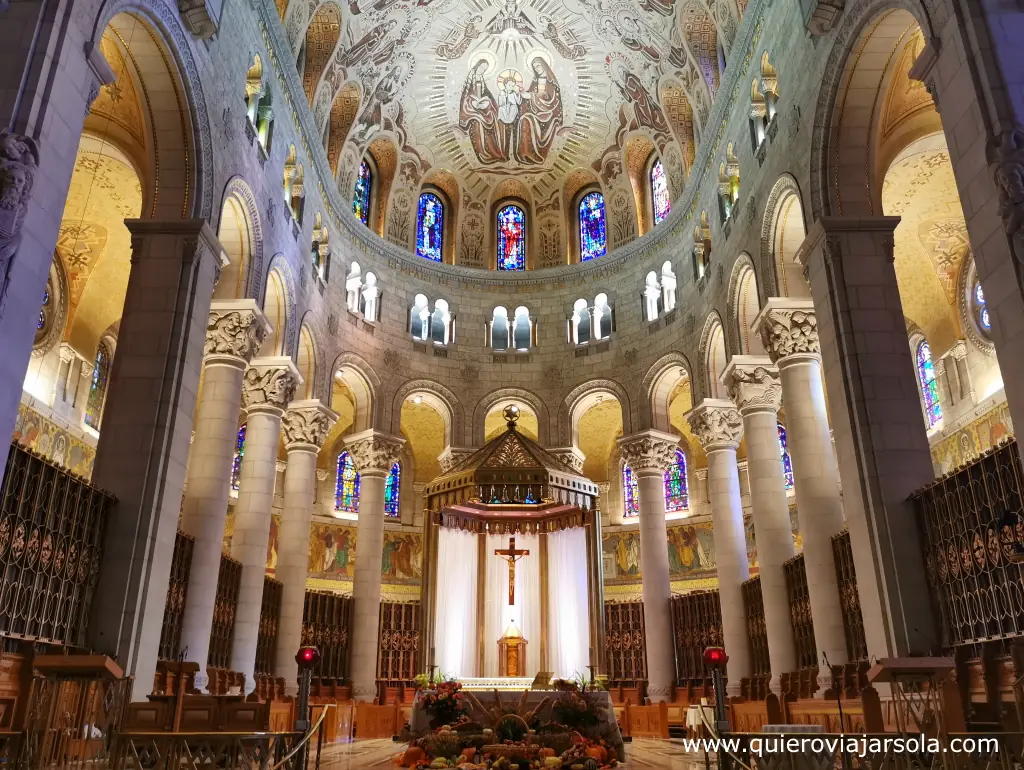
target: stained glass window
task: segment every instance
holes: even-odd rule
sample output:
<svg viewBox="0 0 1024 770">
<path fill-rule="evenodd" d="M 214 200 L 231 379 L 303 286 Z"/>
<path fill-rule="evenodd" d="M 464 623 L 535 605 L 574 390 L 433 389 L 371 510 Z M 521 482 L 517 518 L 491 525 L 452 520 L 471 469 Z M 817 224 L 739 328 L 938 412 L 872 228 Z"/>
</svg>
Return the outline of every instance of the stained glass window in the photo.
<svg viewBox="0 0 1024 770">
<path fill-rule="evenodd" d="M 934 426 L 941 418 L 942 414 L 934 368 L 930 352 L 930 348 L 926 340 L 922 340 L 918 345 L 916 353 L 916 361 L 928 427 Z"/>
<path fill-rule="evenodd" d="M 579 222 L 580 250 L 580 261 L 585 261 L 605 255 L 607 251 L 606 215 L 603 195 L 599 192 L 591 192 L 581 199 L 578 210 Z"/>
<path fill-rule="evenodd" d="M 794 484 L 794 478 L 790 454 L 788 450 L 788 444 L 786 430 L 782 424 L 778 422 L 777 429 L 785 481 L 785 488 L 788 490 L 793 488 Z"/>
<path fill-rule="evenodd" d="M 395 518 L 399 517 L 400 488 L 401 472 L 400 464 L 396 462 L 392 466 L 386 481 L 385 492 L 385 516 Z"/>
<path fill-rule="evenodd" d="M 422 193 L 419 199 L 417 221 L 417 255 L 438 262 L 443 261 L 443 203 L 439 197 L 431 193 Z"/>
<path fill-rule="evenodd" d="M 981 284 L 975 281 L 973 292 L 973 301 L 976 321 L 981 330 L 987 334 L 991 329 L 991 322 L 986 300 Z"/>
<path fill-rule="evenodd" d="M 639 515 L 639 500 L 637 480 L 630 467 L 624 464 L 622 472 L 624 503 L 624 517 L 634 517 Z"/>
<path fill-rule="evenodd" d="M 360 474 L 356 472 L 353 460 L 348 452 L 342 452 L 337 461 L 336 492 L 336 503 L 335 510 L 358 514 L 359 508 L 360 483 L 361 481 Z"/>
<path fill-rule="evenodd" d="M 84 420 L 86 424 L 99 431 L 100 422 L 109 374 L 110 356 L 107 346 L 101 342 L 96 354 Z"/>
<path fill-rule="evenodd" d="M 499 270 L 524 270 L 526 266 L 526 224 L 524 211 L 516 205 L 508 205 L 499 210 L 497 215 L 498 231 L 497 254 L 497 266 Z"/>
<path fill-rule="evenodd" d="M 371 198 L 373 179 L 371 169 L 367 161 L 362 160 L 354 187 L 353 202 L 353 213 L 364 225 L 368 225 L 371 205 Z"/>
<path fill-rule="evenodd" d="M 670 212 L 671 208 L 666 176 L 661 160 L 657 160 L 651 165 L 650 176 L 651 196 L 654 221 L 655 226 L 665 219 Z"/>
<path fill-rule="evenodd" d="M 677 512 L 688 509 L 688 498 L 686 472 L 686 459 L 684 454 L 678 447 L 675 452 L 675 462 L 664 472 L 665 513 Z"/>
<path fill-rule="evenodd" d="M 243 424 L 238 430 L 236 438 L 236 445 L 233 457 L 231 476 L 231 488 L 236 491 L 239 489 L 239 483 L 241 466 L 244 456 L 244 447 L 247 425 Z"/>
</svg>

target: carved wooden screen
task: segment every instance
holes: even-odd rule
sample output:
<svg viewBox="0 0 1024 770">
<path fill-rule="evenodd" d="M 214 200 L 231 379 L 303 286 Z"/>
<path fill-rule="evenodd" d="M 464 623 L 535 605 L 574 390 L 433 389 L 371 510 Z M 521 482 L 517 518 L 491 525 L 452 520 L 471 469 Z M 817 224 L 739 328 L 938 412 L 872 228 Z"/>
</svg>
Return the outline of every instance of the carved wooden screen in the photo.
<svg viewBox="0 0 1024 770">
<path fill-rule="evenodd" d="M 797 665 L 800 670 L 817 666 L 817 658 L 813 622 L 809 600 L 804 554 L 801 553 L 783 563 L 797 658 Z"/>
<path fill-rule="evenodd" d="M 670 605 L 676 661 L 677 681 L 699 683 L 711 678 L 711 671 L 704 665 L 703 654 L 707 647 L 724 646 L 722 632 L 720 599 L 718 591 L 705 591 L 673 596 Z"/>
<path fill-rule="evenodd" d="M 349 677 L 349 644 L 353 601 L 351 597 L 331 593 L 307 590 L 305 594 L 302 636 L 302 644 L 316 646 L 320 653 L 320 661 L 313 671 L 313 675 L 322 679 L 334 679 L 341 680 Z"/>
<path fill-rule="evenodd" d="M 609 682 L 616 685 L 635 686 L 647 680 L 647 669 L 643 604 L 639 602 L 613 603 L 605 602 L 605 641 L 607 666 Z"/>
<path fill-rule="evenodd" d="M 832 537 L 832 545 L 843 617 L 844 630 L 849 661 L 854 662 L 868 659 L 867 647 L 849 530 L 844 531 Z"/>
<path fill-rule="evenodd" d="M 160 660 L 177 660 L 181 652 L 181 639 L 182 625 L 186 603 L 189 578 L 195 541 L 192 537 L 178 530 L 176 534 L 174 549 L 172 555 L 171 572 L 164 612 L 158 656 Z"/>
<path fill-rule="evenodd" d="M 769 658 L 767 634 L 760 575 L 745 581 L 742 585 L 742 592 L 747 622 L 747 633 L 750 640 L 752 659 L 752 676 L 763 676 L 771 674 Z"/>
<path fill-rule="evenodd" d="M 419 647 L 419 630 L 420 602 L 399 603 L 382 602 L 380 607 L 379 624 L 379 642 L 377 672 L 377 680 L 393 687 L 403 683 L 411 683 L 418 672 L 416 666 Z"/>
<path fill-rule="evenodd" d="M 84 646 L 86 629 L 101 558 L 103 529 L 113 498 L 51 462 L 25 449 L 16 443 L 12 443 L 0 492 L 0 634 L 40 640 L 68 646 Z"/>
<path fill-rule="evenodd" d="M 282 583 L 268 576 L 264 576 L 264 584 L 258 633 L 255 666 L 256 675 L 272 676 L 274 672 L 274 665 L 281 609 L 282 591 Z"/>
<path fill-rule="evenodd" d="M 1024 592 L 1022 588 L 1022 565 L 1011 562 L 1009 558 L 1024 551 L 1024 516 L 1022 494 L 1024 488 L 1017 441 L 1011 440 L 911 496 L 917 511 L 931 596 L 939 618 L 942 645 L 946 647 L 1024 634 Z"/>
<path fill-rule="evenodd" d="M 229 668 L 231 657 L 235 616 L 239 593 L 241 574 L 241 563 L 222 553 L 221 557 L 208 656 L 208 667 L 225 669 Z"/>
</svg>

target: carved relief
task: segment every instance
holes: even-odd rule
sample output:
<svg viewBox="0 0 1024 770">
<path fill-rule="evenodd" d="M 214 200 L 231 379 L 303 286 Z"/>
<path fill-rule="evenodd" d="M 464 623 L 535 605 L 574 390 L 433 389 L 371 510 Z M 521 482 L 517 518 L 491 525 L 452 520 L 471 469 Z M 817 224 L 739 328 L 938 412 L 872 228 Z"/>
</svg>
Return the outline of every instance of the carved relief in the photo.
<svg viewBox="0 0 1024 770">
<path fill-rule="evenodd" d="M 736 448 L 741 440 L 743 427 L 739 412 L 732 404 L 720 403 L 705 403 L 689 414 L 687 418 L 693 432 L 705 450 L 721 447 L 727 447 Z"/>
<path fill-rule="evenodd" d="M 763 344 L 774 364 L 786 357 L 796 354 L 820 354 L 820 348 L 815 311 L 777 309 L 771 312 L 762 324 L 760 331 Z"/>
<path fill-rule="evenodd" d="M 662 473 L 674 460 L 677 442 L 659 438 L 651 434 L 641 434 L 620 441 L 619 446 L 623 461 L 636 473 L 648 470 L 655 470 Z"/>
<path fill-rule="evenodd" d="M 352 457 L 356 468 L 362 473 L 374 472 L 387 473 L 393 464 L 397 461 L 404 444 L 404 440 L 380 434 L 374 434 L 365 438 L 350 442 L 346 441 L 345 445 Z"/>
<path fill-rule="evenodd" d="M 329 412 L 320 406 L 311 406 L 288 409 L 283 417 L 282 426 L 286 447 L 295 444 L 304 444 L 313 446 L 319 449 L 322 445 L 334 421 Z"/>
<path fill-rule="evenodd" d="M 29 198 L 31 194 L 39 159 L 38 149 L 32 138 L 0 130 L 0 312 L 3 308 L 11 264 L 21 240 L 21 229 Z"/>
<path fill-rule="evenodd" d="M 266 329 L 257 316 L 256 312 L 251 310 L 235 310 L 221 311 L 213 308 L 210 313 L 204 347 L 204 356 L 217 355 L 233 356 L 247 362 L 258 351 L 264 340 Z"/>
<path fill-rule="evenodd" d="M 283 410 L 291 400 L 297 386 L 297 379 L 289 367 L 277 366 L 265 367 L 257 366 L 246 369 L 243 381 L 243 408 L 248 409 L 264 406 Z"/>
<path fill-rule="evenodd" d="M 777 367 L 740 365 L 727 372 L 726 381 L 729 395 L 741 412 L 758 407 L 768 407 L 777 412 L 781 402 L 781 386 L 779 373 Z"/>
<path fill-rule="evenodd" d="M 1006 234 L 1010 238 L 1012 251 L 1019 264 L 1024 262 L 1024 130 L 1016 128 L 1004 132 L 990 141 L 988 152 L 999 196 L 999 212 Z"/>
</svg>

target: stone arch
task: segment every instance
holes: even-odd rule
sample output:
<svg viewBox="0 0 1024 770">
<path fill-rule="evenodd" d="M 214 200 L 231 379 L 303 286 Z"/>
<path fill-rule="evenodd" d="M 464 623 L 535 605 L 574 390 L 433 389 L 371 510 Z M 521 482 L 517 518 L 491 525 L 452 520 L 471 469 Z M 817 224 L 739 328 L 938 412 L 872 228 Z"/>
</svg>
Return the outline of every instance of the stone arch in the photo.
<svg viewBox="0 0 1024 770">
<path fill-rule="evenodd" d="M 823 69 L 826 74 L 819 91 L 813 124 L 810 173 L 812 220 L 826 216 L 875 216 L 881 213 L 881 175 L 885 170 L 876 168 L 879 159 L 874 156 L 876 102 L 883 90 L 889 69 L 888 62 L 896 52 L 902 38 L 916 25 L 928 40 L 935 36 L 929 16 L 923 5 L 913 0 L 869 0 L 858 7 L 857 12 L 844 14 L 835 33 L 833 48 Z M 856 88 L 849 87 L 856 80 Z"/>
<path fill-rule="evenodd" d="M 337 357 L 331 370 L 331 377 L 341 376 L 356 400 L 354 420 L 350 433 L 357 433 L 372 428 L 381 429 L 379 397 L 381 390 L 380 381 L 370 365 L 356 353 L 346 352 Z"/>
<path fill-rule="evenodd" d="M 485 431 L 484 425 L 486 416 L 492 407 L 504 400 L 515 400 L 522 401 L 532 409 L 538 418 L 538 435 L 539 443 L 543 446 L 550 446 L 549 430 L 550 422 L 546 405 L 542 399 L 533 392 L 520 388 L 501 388 L 492 391 L 481 398 L 474 410 L 472 426 L 470 428 L 474 446 L 480 446 L 484 443 Z"/>
<path fill-rule="evenodd" d="M 214 293 L 214 299 L 260 298 L 262 294 L 263 258 L 263 236 L 258 207 L 250 186 L 240 177 L 236 176 L 229 180 L 222 199 L 220 219 L 218 225 L 218 238 L 229 260 L 228 265 L 223 268 Z"/>
<path fill-rule="evenodd" d="M 303 398 L 308 399 L 317 398 L 322 394 L 319 387 L 321 363 L 323 359 L 322 344 L 313 312 L 307 310 L 298 333 L 298 340 L 294 355 L 294 360 L 304 381 L 298 392 L 304 393 Z"/>
<path fill-rule="evenodd" d="M 670 398 L 677 383 L 685 378 L 693 381 L 691 366 L 686 356 L 680 352 L 670 352 L 659 359 L 649 368 L 642 382 L 641 390 L 643 407 L 637 424 L 640 430 L 653 429 L 668 433 L 673 432 L 669 417 Z"/>
<path fill-rule="evenodd" d="M 295 348 L 298 332 L 298 327 L 296 323 L 297 302 L 296 297 L 296 280 L 289 261 L 284 254 L 278 253 L 271 260 L 266 274 L 265 291 L 269 291 L 271 273 L 276 273 L 284 290 L 284 304 L 287 312 L 284 318 L 285 331 L 282 337 L 281 351 L 280 355 L 291 355 Z M 266 293 L 260 305 L 266 306 Z"/>
<path fill-rule="evenodd" d="M 762 222 L 760 245 L 761 281 L 766 297 L 775 296 L 810 297 L 810 292 L 802 273 L 802 267 L 795 262 L 795 256 L 802 242 L 807 229 L 802 197 L 798 183 L 792 175 L 784 172 L 774 184 L 768 198 Z"/>
<path fill-rule="evenodd" d="M 274 356 L 285 355 L 289 330 L 288 320 L 290 312 L 288 292 L 284 275 L 277 268 L 273 268 L 268 272 L 267 283 L 264 301 L 262 305 L 263 312 L 270 326 L 270 330 L 264 340 L 259 352 L 259 356 Z"/>
<path fill-rule="evenodd" d="M 385 424 L 390 425 L 390 432 L 394 435 L 400 435 L 401 409 L 404 402 L 409 398 L 416 395 L 424 395 L 424 400 L 438 411 L 444 420 L 446 429 L 445 441 L 447 446 L 463 446 L 465 417 L 463 405 L 457 395 L 444 385 L 429 379 L 418 379 L 406 382 L 397 390 L 389 408 L 389 414 L 385 415 Z"/>
<path fill-rule="evenodd" d="M 740 354 L 764 356 L 765 352 L 759 335 L 754 333 L 750 327 L 761 307 L 757 278 L 752 259 L 748 253 L 742 252 L 734 264 L 730 279 L 728 294 L 729 301 L 728 318 L 728 325 L 730 348 Z"/>
<path fill-rule="evenodd" d="M 718 312 L 714 310 L 708 315 L 702 330 L 699 353 L 701 365 L 701 393 L 704 398 L 724 398 L 724 388 L 718 380 L 725 366 L 728 353 L 725 342 L 724 326 Z"/>
<path fill-rule="evenodd" d="M 563 447 L 578 444 L 577 435 L 579 419 L 585 411 L 594 405 L 594 399 L 600 395 L 610 395 L 619 401 L 623 423 L 623 435 L 631 435 L 634 430 L 633 411 L 628 393 L 618 382 L 610 379 L 594 379 L 583 383 L 568 393 L 559 405 L 558 418 L 558 444 Z"/>
</svg>

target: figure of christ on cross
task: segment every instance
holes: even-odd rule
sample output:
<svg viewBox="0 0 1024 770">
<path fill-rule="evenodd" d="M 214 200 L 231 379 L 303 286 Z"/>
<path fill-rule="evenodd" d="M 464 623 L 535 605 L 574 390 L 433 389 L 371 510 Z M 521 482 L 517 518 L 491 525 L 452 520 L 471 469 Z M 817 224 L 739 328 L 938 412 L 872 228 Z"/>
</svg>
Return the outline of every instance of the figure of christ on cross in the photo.
<svg viewBox="0 0 1024 770">
<path fill-rule="evenodd" d="M 510 537 L 508 549 L 496 549 L 494 553 L 500 556 L 508 561 L 509 569 L 509 598 L 508 602 L 509 606 L 514 605 L 515 567 L 517 559 L 530 555 L 530 551 L 526 549 L 521 549 L 517 550 L 515 546 L 515 537 Z"/>
</svg>

